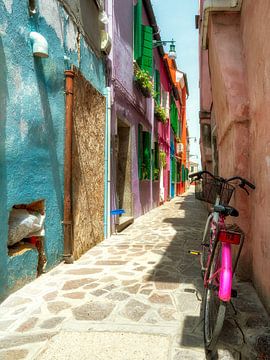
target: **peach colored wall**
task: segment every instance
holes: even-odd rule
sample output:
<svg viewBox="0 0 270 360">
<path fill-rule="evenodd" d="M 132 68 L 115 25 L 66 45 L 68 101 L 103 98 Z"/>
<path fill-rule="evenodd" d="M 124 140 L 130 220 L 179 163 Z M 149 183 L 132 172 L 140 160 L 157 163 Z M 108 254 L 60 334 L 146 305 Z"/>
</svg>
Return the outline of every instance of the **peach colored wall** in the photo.
<svg viewBox="0 0 270 360">
<path fill-rule="evenodd" d="M 211 16 L 209 26 L 209 61 L 211 76 L 213 103 L 217 128 L 218 147 L 219 155 L 219 175 L 226 177 L 238 175 L 250 179 L 249 168 L 248 154 L 249 148 L 249 138 L 248 121 L 249 119 L 247 89 L 245 81 L 245 73 L 240 32 L 240 14 L 218 13 Z M 238 224 L 242 227 L 246 234 L 250 234 L 249 209 L 249 198 L 238 189 L 230 203 L 240 211 L 240 216 L 237 220 Z M 238 271 L 241 276 L 247 278 L 251 276 L 251 270 L 250 266 L 252 253 L 251 236 L 247 235 Z"/>
<path fill-rule="evenodd" d="M 270 44 L 269 40 L 270 34 L 269 20 L 270 12 L 270 2 L 263 0 L 257 0 L 255 5 L 254 0 L 243 0 L 241 13 L 214 13 L 210 15 L 208 31 L 209 44 L 208 51 L 213 101 L 212 115 L 214 113 L 217 129 L 219 161 L 219 174 L 226 177 L 237 174 L 247 178 L 256 184 L 256 190 L 248 197 L 238 189 L 231 203 L 237 207 L 241 214 L 238 222 L 248 235 L 246 241 L 240 265 L 240 275 L 251 276 L 258 291 L 268 311 L 270 312 L 270 242 L 269 238 L 270 230 L 270 193 L 269 188 L 270 180 L 270 123 L 269 119 L 270 109 Z M 209 106 L 209 94 L 207 90 L 207 69 L 208 65 L 205 54 L 201 55 L 201 111 Z"/>
<path fill-rule="evenodd" d="M 269 40 L 270 36 L 269 18 L 270 14 L 270 2 L 263 0 L 257 0 L 255 5 L 253 0 L 245 0 L 242 7 L 241 22 L 242 37 L 247 79 L 248 91 L 250 106 L 250 174 L 257 187 L 252 198 L 251 217 L 250 215 L 251 227 L 251 235 L 253 239 L 253 276 L 254 282 L 269 312 L 270 312 L 270 217 L 270 125 L 269 117 L 270 111 L 270 44 Z"/>
</svg>

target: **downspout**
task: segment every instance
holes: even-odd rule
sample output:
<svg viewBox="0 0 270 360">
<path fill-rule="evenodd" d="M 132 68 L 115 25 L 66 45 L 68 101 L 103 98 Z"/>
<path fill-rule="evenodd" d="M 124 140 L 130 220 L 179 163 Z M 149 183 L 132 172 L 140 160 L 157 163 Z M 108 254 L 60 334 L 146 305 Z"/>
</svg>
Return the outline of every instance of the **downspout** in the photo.
<svg viewBox="0 0 270 360">
<path fill-rule="evenodd" d="M 74 75 L 75 75 L 73 70 L 65 70 L 66 82 L 66 87 L 65 91 L 66 97 L 66 118 L 65 151 L 64 178 L 64 218 L 63 222 L 64 228 L 64 259 L 66 263 L 73 263 L 73 253 L 74 247 L 72 229 L 72 198 L 71 194 L 72 188 L 72 136 L 73 114 L 73 89 Z"/>
<path fill-rule="evenodd" d="M 111 91 L 110 87 L 107 87 L 106 113 L 105 139 L 105 180 L 104 209 L 104 237 L 109 238 L 111 234 L 110 224 L 111 214 L 110 212 L 111 204 L 110 198 L 111 194 L 111 161 L 110 156 L 111 156 L 110 152 L 111 142 Z"/>
<path fill-rule="evenodd" d="M 208 26 L 209 16 L 210 12 L 227 11 L 232 12 L 237 12 L 241 10 L 242 2 L 242 0 L 205 0 L 203 8 L 202 31 L 202 50 L 206 50 L 208 45 L 207 42 L 207 38 Z"/>
</svg>

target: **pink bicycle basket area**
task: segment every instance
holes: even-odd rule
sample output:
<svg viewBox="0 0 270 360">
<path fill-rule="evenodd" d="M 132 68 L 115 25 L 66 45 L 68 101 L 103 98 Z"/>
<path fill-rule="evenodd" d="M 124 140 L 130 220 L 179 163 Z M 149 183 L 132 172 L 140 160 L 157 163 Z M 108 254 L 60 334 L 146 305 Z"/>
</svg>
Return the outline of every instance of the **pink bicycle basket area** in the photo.
<svg viewBox="0 0 270 360">
<path fill-rule="evenodd" d="M 215 204 L 216 198 L 220 192 L 220 203 L 223 205 L 228 205 L 229 203 L 235 187 L 230 184 L 224 183 L 218 180 L 213 178 L 206 174 L 204 174 L 202 179 L 195 181 L 195 198 L 201 201 L 203 201 L 211 204 Z"/>
</svg>

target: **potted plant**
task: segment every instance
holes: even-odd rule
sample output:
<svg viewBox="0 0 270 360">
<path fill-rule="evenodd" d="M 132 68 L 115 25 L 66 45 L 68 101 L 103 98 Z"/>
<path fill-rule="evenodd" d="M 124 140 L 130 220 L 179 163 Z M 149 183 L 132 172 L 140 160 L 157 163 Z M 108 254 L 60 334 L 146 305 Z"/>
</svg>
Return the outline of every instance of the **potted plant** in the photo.
<svg viewBox="0 0 270 360">
<path fill-rule="evenodd" d="M 156 117 L 156 118 L 164 124 L 165 124 L 167 120 L 166 109 L 161 106 L 161 105 L 156 102 L 155 103 L 154 113 Z"/>
<path fill-rule="evenodd" d="M 134 79 L 136 84 L 139 88 L 145 97 L 151 97 L 153 94 L 153 86 L 152 79 L 148 72 L 145 70 L 140 69 L 138 66 L 135 66 L 134 71 Z"/>
<path fill-rule="evenodd" d="M 162 151 L 162 149 L 159 153 L 160 164 L 162 168 L 165 168 L 167 164 L 166 161 L 166 155 L 165 151 Z"/>
<path fill-rule="evenodd" d="M 156 180 L 159 180 L 159 172 L 160 172 L 158 168 L 154 168 L 153 172 L 154 174 L 153 173 L 154 181 Z"/>
</svg>

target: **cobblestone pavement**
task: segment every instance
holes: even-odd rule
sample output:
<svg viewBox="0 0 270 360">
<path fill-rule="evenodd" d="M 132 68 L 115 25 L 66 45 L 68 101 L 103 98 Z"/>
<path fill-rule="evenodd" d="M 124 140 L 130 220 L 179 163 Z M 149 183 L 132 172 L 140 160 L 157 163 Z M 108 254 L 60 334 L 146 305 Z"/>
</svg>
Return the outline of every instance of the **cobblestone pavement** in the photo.
<svg viewBox="0 0 270 360">
<path fill-rule="evenodd" d="M 182 197 L 179 197 L 139 218 L 126 230 L 97 245 L 73 264 L 69 265 L 63 263 L 10 296 L 0 305 L 0 359 L 8 360 L 25 359 L 52 359 L 153 360 L 204 359 L 201 310 L 202 283 L 198 258 L 188 254 L 188 249 L 198 249 L 206 214 L 202 204 L 194 200 L 193 194 L 189 193 Z M 238 282 L 239 296 L 234 302 L 238 312 L 235 316 L 230 306 L 219 348 L 219 359 L 269 359 L 270 328 L 269 319 L 251 284 Z"/>
</svg>

